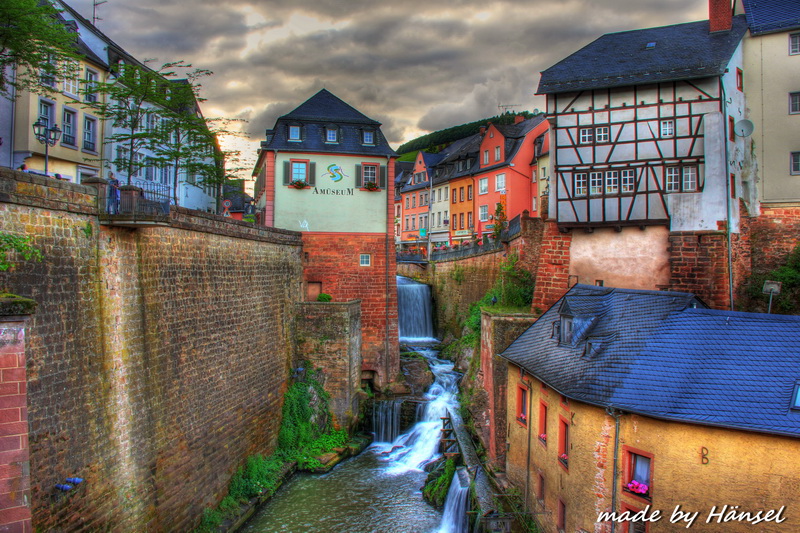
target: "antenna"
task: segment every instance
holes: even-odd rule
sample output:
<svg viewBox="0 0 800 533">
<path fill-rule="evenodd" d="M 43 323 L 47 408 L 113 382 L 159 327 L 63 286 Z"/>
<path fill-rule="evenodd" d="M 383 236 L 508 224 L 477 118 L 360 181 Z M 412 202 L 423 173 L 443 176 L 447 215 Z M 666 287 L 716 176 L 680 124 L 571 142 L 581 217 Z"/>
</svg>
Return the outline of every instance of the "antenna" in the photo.
<svg viewBox="0 0 800 533">
<path fill-rule="evenodd" d="M 103 20 L 103 19 L 97 16 L 97 7 L 108 2 L 108 0 L 93 0 L 93 6 L 92 25 L 96 27 L 97 21 Z"/>
<path fill-rule="evenodd" d="M 512 108 L 520 106 L 522 104 L 503 104 L 505 105 L 498 104 L 498 109 L 502 110 L 503 113 L 508 113 Z"/>
<path fill-rule="evenodd" d="M 740 137 L 748 137 L 753 133 L 754 129 L 754 125 L 749 119 L 743 119 L 737 122 L 736 122 L 733 129 L 736 135 Z"/>
</svg>

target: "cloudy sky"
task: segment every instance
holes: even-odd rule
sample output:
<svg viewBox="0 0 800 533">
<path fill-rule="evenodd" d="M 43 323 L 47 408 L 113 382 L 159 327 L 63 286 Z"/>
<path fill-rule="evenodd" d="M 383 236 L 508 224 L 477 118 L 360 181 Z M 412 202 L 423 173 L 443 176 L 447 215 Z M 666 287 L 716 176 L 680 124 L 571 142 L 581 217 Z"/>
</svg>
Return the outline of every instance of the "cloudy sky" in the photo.
<svg viewBox="0 0 800 533">
<path fill-rule="evenodd" d="M 204 112 L 206 116 L 244 119 L 254 149 L 278 116 L 286 113 L 324 87 L 369 116 L 382 122 L 384 133 L 393 147 L 427 132 L 498 114 L 498 105 L 514 105 L 515 111 L 543 108 L 543 100 L 535 95 L 540 71 L 605 33 L 707 19 L 707 0 L 393 0 L 229 0 L 223 4 L 220 0 L 109 0 L 98 7 L 98 27 L 135 57 L 155 59 L 157 64 L 182 59 L 215 74 L 203 81 Z M 91 21 L 93 0 L 67 0 L 77 10 Z"/>
</svg>

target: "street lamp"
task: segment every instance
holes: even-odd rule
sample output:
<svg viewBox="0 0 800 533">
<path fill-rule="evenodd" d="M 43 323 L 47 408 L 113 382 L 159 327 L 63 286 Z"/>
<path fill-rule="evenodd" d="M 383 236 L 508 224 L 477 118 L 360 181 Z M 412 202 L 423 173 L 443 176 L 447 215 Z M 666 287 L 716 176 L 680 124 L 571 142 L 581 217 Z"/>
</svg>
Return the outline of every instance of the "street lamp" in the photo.
<svg viewBox="0 0 800 533">
<path fill-rule="evenodd" d="M 45 175 L 48 175 L 49 151 L 49 147 L 55 145 L 59 140 L 63 131 L 55 123 L 52 128 L 40 118 L 33 125 L 33 131 L 36 138 L 39 142 L 45 145 L 45 167 L 44 169 Z"/>
</svg>

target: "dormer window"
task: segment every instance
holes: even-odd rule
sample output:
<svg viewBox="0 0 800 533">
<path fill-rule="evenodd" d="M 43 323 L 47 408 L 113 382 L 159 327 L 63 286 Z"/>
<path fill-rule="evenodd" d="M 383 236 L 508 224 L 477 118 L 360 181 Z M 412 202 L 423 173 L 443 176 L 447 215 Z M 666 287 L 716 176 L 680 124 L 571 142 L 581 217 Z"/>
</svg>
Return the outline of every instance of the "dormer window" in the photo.
<svg viewBox="0 0 800 533">
<path fill-rule="evenodd" d="M 374 144 L 374 131 L 370 130 L 363 130 L 362 133 L 362 144 L 369 145 Z"/>
<path fill-rule="evenodd" d="M 338 129 L 334 126 L 328 126 L 325 130 L 325 141 L 328 143 L 336 143 L 339 141 L 338 136 Z"/>
<path fill-rule="evenodd" d="M 571 344 L 573 335 L 573 317 L 567 316 L 562 315 L 560 323 L 560 342 L 566 344 Z"/>
<path fill-rule="evenodd" d="M 301 126 L 297 125 L 288 125 L 288 141 L 301 141 Z"/>
<path fill-rule="evenodd" d="M 794 410 L 800 410 L 800 381 L 795 383 L 795 384 L 792 396 L 792 399 L 790 407 Z"/>
</svg>

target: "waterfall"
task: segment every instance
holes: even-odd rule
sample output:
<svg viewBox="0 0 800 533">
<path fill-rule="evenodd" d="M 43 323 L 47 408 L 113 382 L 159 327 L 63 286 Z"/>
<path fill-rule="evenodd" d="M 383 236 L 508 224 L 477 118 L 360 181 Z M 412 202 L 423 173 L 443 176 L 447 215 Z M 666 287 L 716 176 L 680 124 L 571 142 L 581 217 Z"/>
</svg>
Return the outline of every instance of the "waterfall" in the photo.
<svg viewBox="0 0 800 533">
<path fill-rule="evenodd" d="M 372 415 L 372 425 L 376 442 L 391 442 L 395 440 L 400 433 L 400 424 L 402 400 L 387 400 L 375 402 Z"/>
<path fill-rule="evenodd" d="M 401 339 L 416 340 L 424 339 L 434 341 L 433 323 L 432 319 L 430 286 L 415 282 L 405 277 L 397 276 L 399 335 Z"/>
<path fill-rule="evenodd" d="M 460 467 L 456 472 L 450 486 L 444 508 L 444 513 L 439 531 L 439 533 L 468 533 L 468 516 L 467 514 L 469 502 L 469 479 L 464 467 Z"/>
<path fill-rule="evenodd" d="M 429 401 L 422 406 L 423 411 L 416 424 L 407 432 L 401 435 L 390 444 L 386 444 L 384 455 L 391 464 L 389 472 L 400 473 L 412 470 L 422 470 L 426 464 L 441 456 L 438 452 L 442 425 L 441 418 L 447 415 L 448 409 L 454 410 L 458 408 L 457 393 L 457 375 L 453 370 L 453 362 L 436 358 L 434 350 L 418 347 L 414 349 L 427 358 L 435 378 L 434 382 L 424 396 Z"/>
</svg>

